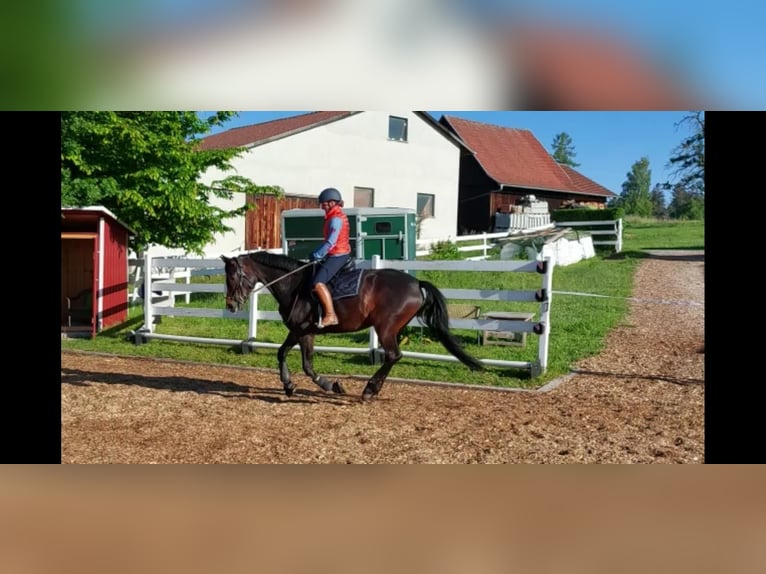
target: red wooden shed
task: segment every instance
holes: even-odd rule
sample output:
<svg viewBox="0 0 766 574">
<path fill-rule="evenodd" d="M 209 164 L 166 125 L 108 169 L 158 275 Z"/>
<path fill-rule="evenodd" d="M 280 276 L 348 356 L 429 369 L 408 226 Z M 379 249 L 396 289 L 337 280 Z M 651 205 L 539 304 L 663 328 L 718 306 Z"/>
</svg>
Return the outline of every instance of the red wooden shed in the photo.
<svg viewBox="0 0 766 574">
<path fill-rule="evenodd" d="M 88 334 L 92 337 L 105 328 L 124 322 L 128 317 L 128 238 L 135 233 L 105 207 L 99 206 L 61 208 L 61 315 L 62 333 L 77 334 Z"/>
</svg>

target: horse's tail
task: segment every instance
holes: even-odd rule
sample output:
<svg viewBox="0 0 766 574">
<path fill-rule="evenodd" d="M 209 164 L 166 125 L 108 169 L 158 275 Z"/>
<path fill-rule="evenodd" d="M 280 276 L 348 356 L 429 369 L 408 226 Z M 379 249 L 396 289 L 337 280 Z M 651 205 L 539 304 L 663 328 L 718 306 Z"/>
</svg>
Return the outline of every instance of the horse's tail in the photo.
<svg viewBox="0 0 766 574">
<path fill-rule="evenodd" d="M 483 370 L 484 366 L 479 360 L 467 354 L 456 339 L 449 333 L 449 320 L 446 299 L 436 286 L 429 282 L 420 280 L 419 285 L 425 296 L 423 304 L 419 310 L 417 315 L 434 334 L 447 350 L 472 370 Z"/>
</svg>

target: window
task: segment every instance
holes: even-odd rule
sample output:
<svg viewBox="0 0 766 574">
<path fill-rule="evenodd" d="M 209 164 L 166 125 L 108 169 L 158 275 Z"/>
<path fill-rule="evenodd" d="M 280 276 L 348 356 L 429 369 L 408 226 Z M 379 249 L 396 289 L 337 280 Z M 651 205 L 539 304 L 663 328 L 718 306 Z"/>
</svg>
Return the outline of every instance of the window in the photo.
<svg viewBox="0 0 766 574">
<path fill-rule="evenodd" d="M 435 196 L 431 194 L 425 194 L 417 193 L 417 214 L 419 218 L 434 217 L 434 208 Z"/>
<path fill-rule="evenodd" d="M 389 116 L 389 140 L 407 142 L 407 130 L 408 120 L 405 118 Z"/>
<path fill-rule="evenodd" d="M 354 192 L 353 207 L 374 207 L 374 189 L 366 187 L 354 187 Z"/>
</svg>

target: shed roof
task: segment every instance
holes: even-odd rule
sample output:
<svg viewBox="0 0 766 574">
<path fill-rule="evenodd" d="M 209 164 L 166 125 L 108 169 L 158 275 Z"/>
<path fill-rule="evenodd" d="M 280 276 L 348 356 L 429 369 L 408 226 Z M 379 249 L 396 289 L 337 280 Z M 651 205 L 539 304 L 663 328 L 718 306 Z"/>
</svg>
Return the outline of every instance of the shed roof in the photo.
<svg viewBox="0 0 766 574">
<path fill-rule="evenodd" d="M 130 235 L 135 235 L 135 231 L 123 222 L 117 218 L 117 216 L 104 206 L 85 206 L 83 207 L 61 207 L 62 217 L 67 217 L 67 215 L 77 217 L 106 215 L 118 223 L 128 231 Z"/>
</svg>

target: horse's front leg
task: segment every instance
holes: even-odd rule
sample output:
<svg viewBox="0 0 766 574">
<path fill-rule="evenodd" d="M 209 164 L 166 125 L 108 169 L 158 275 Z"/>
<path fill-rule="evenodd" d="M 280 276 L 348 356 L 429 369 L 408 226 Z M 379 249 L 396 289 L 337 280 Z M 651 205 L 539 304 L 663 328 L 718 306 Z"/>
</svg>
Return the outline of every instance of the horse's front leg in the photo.
<svg viewBox="0 0 766 574">
<path fill-rule="evenodd" d="M 393 366 L 397 362 L 403 357 L 398 344 L 396 332 L 392 332 L 378 338 L 384 350 L 384 361 L 382 365 L 373 375 L 368 381 L 362 395 L 362 400 L 367 401 L 377 396 L 380 392 L 381 388 Z"/>
<path fill-rule="evenodd" d="M 296 386 L 291 380 L 291 376 L 286 361 L 286 357 L 291 348 L 298 342 L 298 337 L 291 331 L 284 342 L 280 347 L 277 354 L 278 358 L 279 374 L 285 392 L 288 397 L 292 396 Z"/>
<path fill-rule="evenodd" d="M 302 367 L 305 374 L 315 383 L 327 392 L 332 391 L 338 394 L 345 394 L 346 391 L 338 381 L 331 381 L 315 372 L 313 366 L 314 338 L 314 334 L 308 334 L 299 338 L 299 343 L 302 355 Z"/>
</svg>

